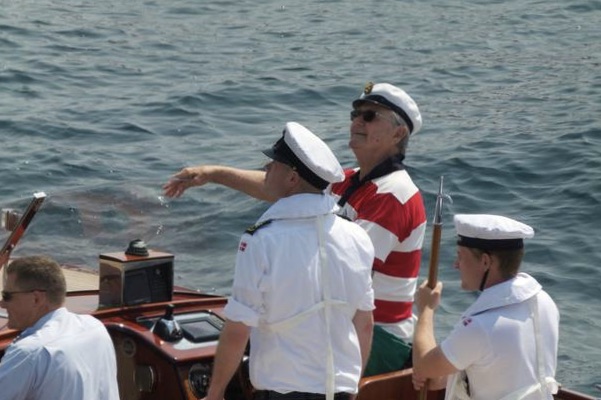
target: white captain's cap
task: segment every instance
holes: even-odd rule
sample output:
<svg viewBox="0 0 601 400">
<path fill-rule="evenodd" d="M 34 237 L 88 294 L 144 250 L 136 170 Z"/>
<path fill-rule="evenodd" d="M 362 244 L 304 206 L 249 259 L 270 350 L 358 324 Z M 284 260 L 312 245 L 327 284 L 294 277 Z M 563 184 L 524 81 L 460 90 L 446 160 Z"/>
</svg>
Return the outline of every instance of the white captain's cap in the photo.
<svg viewBox="0 0 601 400">
<path fill-rule="evenodd" d="M 305 127 L 295 122 L 288 122 L 285 126 L 282 137 L 270 148 L 263 151 L 263 153 L 272 159 L 288 165 L 294 168 L 302 178 L 318 189 L 323 190 L 331 183 L 340 182 L 344 180 L 344 173 L 340 164 L 327 144 Z"/>
<path fill-rule="evenodd" d="M 403 90 L 388 83 L 380 83 L 374 84 L 369 82 L 365 87 L 363 92 L 358 99 L 353 102 L 353 107 L 356 108 L 364 102 L 368 102 L 380 105 L 390 109 L 400 116 L 407 125 L 411 134 L 417 133 L 422 128 L 422 118 L 417 105 L 413 99 Z"/>
<path fill-rule="evenodd" d="M 523 239 L 534 237 L 534 231 L 532 227 L 507 217 L 497 215 L 481 214 L 458 214 L 453 217 L 458 237 L 457 245 L 485 250 L 510 250 L 523 248 Z"/>
</svg>

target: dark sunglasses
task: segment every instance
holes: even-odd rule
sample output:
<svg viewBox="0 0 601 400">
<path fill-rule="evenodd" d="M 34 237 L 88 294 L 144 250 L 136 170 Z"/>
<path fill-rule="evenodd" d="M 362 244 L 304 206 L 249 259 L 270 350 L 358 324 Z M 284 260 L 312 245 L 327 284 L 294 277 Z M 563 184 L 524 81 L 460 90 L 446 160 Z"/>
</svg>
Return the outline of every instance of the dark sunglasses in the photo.
<svg viewBox="0 0 601 400">
<path fill-rule="evenodd" d="M 32 293 L 37 291 L 42 292 L 46 292 L 46 290 L 40 289 L 32 289 L 34 290 L 14 291 L 2 291 L 1 293 L 2 297 L 2 301 L 6 302 L 10 302 L 13 298 L 15 294 L 26 293 Z"/>
<path fill-rule="evenodd" d="M 351 121 L 355 120 L 356 118 L 361 116 L 363 120 L 363 121 L 368 122 L 368 123 L 373 121 L 377 116 L 382 116 L 382 114 L 374 110 L 352 110 L 350 113 L 350 117 Z"/>
</svg>

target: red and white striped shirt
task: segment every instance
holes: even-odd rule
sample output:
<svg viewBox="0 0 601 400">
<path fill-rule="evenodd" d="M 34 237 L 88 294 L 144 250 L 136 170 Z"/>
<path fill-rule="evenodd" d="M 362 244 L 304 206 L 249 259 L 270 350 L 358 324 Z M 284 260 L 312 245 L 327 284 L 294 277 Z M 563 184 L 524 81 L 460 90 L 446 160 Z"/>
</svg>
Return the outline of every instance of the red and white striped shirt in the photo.
<svg viewBox="0 0 601 400">
<path fill-rule="evenodd" d="M 374 317 L 375 321 L 403 339 L 411 341 L 413 332 L 414 318 L 412 318 L 412 308 L 421 259 L 421 251 L 426 228 L 426 214 L 421 194 L 402 165 L 388 160 L 379 166 L 377 175 L 381 176 L 366 180 L 353 191 L 343 205 L 339 214 L 354 221 L 365 229 L 372 240 L 375 250 L 375 259 L 373 267 L 373 286 L 375 294 L 375 304 Z M 344 182 L 335 184 L 331 186 L 332 195 L 338 200 L 342 197 L 350 186 L 358 184 L 358 169 L 345 171 L 346 177 Z"/>
</svg>

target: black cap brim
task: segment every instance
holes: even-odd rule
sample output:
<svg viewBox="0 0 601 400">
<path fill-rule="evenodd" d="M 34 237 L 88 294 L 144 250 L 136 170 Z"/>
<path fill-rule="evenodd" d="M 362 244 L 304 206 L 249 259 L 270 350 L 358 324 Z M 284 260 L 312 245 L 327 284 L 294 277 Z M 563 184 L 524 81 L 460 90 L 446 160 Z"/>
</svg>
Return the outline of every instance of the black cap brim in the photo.
<svg viewBox="0 0 601 400">
<path fill-rule="evenodd" d="M 290 166 L 294 166 L 294 165 L 291 160 L 287 158 L 280 153 L 275 151 L 273 147 L 269 148 L 262 151 L 267 157 L 275 161 L 277 161 L 285 164 Z"/>
<path fill-rule="evenodd" d="M 379 95 L 368 95 L 362 98 L 356 100 L 352 104 L 353 108 L 356 108 L 362 104 L 367 103 L 375 104 L 384 107 L 393 111 L 399 115 L 407 125 L 411 134 L 414 126 L 413 123 L 405 111 L 384 97 Z"/>
</svg>

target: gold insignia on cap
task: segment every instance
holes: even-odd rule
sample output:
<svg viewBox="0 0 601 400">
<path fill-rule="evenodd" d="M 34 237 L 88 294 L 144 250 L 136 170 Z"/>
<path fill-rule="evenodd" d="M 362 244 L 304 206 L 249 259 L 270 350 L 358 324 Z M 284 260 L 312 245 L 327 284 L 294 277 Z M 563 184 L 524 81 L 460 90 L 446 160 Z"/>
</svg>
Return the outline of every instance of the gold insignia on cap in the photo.
<svg viewBox="0 0 601 400">
<path fill-rule="evenodd" d="M 364 90 L 364 94 L 367 95 L 371 93 L 373 89 L 374 83 L 372 82 L 368 82 L 365 86 Z"/>
</svg>

